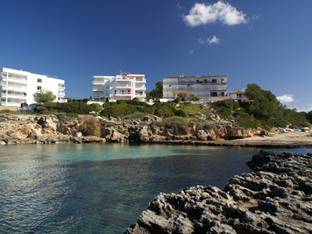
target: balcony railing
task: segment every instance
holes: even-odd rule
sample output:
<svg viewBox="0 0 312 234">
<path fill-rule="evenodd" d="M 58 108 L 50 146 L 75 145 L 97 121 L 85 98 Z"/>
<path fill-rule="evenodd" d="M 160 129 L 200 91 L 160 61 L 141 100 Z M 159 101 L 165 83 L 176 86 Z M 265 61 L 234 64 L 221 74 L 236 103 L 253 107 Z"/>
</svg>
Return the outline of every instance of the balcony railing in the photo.
<svg viewBox="0 0 312 234">
<path fill-rule="evenodd" d="M 19 78 L 8 77 L 7 79 L 7 77 L 3 77 L 2 81 L 8 82 L 6 81 L 11 82 L 13 82 L 26 84 L 27 83 L 27 79 Z"/>
</svg>

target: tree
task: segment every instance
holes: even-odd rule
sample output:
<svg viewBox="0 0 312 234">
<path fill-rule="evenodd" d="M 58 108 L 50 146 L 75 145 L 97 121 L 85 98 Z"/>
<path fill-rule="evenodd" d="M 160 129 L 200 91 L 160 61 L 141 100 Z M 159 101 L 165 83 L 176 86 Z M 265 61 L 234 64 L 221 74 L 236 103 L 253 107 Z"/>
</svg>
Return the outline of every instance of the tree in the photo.
<svg viewBox="0 0 312 234">
<path fill-rule="evenodd" d="M 190 100 L 191 101 L 199 101 L 199 98 L 196 96 L 192 94 L 192 96 L 191 94 L 189 98 Z"/>
<path fill-rule="evenodd" d="M 311 111 L 307 113 L 307 117 L 308 121 L 312 124 L 312 111 Z"/>
<path fill-rule="evenodd" d="M 148 93 L 147 94 L 147 98 L 150 99 L 159 99 L 163 97 L 163 85 L 162 81 L 160 81 L 155 84 L 155 88 Z"/>
<path fill-rule="evenodd" d="M 185 90 L 180 90 L 182 91 L 177 91 L 177 98 L 178 96 L 181 100 L 182 101 L 186 101 L 188 96 L 189 96 L 189 91 Z"/>
<path fill-rule="evenodd" d="M 275 95 L 271 91 L 262 89 L 256 84 L 248 84 L 245 94 L 251 101 L 250 103 L 241 104 L 246 110 L 250 115 L 261 121 L 270 127 L 281 127 L 290 126 L 295 127 L 304 126 L 307 122 L 306 116 L 301 113 L 299 113 L 294 109 L 289 109 L 278 101 Z"/>
<path fill-rule="evenodd" d="M 43 104 L 47 103 L 52 102 L 56 99 L 56 96 L 50 91 L 42 91 L 38 92 L 34 94 L 34 98 L 37 103 L 41 103 Z"/>
</svg>

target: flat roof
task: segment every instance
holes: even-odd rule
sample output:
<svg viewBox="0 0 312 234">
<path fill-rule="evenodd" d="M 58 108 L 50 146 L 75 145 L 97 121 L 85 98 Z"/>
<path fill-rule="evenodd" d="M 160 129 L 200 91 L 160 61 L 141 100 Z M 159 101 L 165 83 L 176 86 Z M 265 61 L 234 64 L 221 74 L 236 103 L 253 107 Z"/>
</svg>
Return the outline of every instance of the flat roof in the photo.
<svg viewBox="0 0 312 234">
<path fill-rule="evenodd" d="M 2 72 L 10 72 L 15 73 L 13 72 L 18 72 L 24 75 L 28 75 L 32 74 L 30 75 L 42 76 L 40 77 L 44 76 L 46 78 L 50 79 L 54 79 L 62 81 L 66 81 L 63 79 L 61 79 L 55 76 L 54 76 L 43 74 L 34 73 L 32 72 L 19 69 L 10 68 L 6 67 L 3 67 L 1 68 Z"/>
<path fill-rule="evenodd" d="M 202 75 L 198 76 L 194 75 L 182 75 L 180 76 L 167 76 L 164 78 L 199 78 L 197 79 L 206 78 L 228 78 L 227 75 Z"/>
</svg>

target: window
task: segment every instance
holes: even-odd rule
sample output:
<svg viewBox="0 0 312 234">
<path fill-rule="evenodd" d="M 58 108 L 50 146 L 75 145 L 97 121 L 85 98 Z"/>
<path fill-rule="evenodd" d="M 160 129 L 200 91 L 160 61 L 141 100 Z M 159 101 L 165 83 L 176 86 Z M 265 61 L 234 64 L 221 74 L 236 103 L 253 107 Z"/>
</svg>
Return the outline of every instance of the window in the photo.
<svg viewBox="0 0 312 234">
<path fill-rule="evenodd" d="M 38 83 L 42 83 L 42 79 L 40 78 L 38 78 L 37 81 Z"/>
<path fill-rule="evenodd" d="M 213 97 L 217 97 L 218 95 L 218 93 L 216 92 L 211 92 L 211 96 Z"/>
<path fill-rule="evenodd" d="M 217 83 L 217 80 L 216 79 L 212 79 L 212 83 Z"/>
<path fill-rule="evenodd" d="M 37 91 L 41 91 L 42 89 L 42 87 L 41 86 L 37 86 Z"/>
</svg>

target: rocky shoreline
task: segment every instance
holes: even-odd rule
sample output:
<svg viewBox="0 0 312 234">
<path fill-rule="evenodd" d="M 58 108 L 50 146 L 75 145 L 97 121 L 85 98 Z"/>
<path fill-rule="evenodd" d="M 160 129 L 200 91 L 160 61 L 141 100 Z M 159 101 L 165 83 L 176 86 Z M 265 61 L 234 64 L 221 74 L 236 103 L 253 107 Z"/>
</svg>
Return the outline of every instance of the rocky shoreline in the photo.
<svg viewBox="0 0 312 234">
<path fill-rule="evenodd" d="M 210 186 L 198 186 L 187 188 L 176 194 L 160 194 L 152 201 L 147 209 L 141 215 L 137 222 L 126 231 L 127 234 L 170 233 L 184 234 L 201 233 L 312 233 L 312 154 L 303 155 L 290 153 L 284 153 L 276 154 L 263 151 L 253 157 L 248 165 L 254 172 L 234 176 L 223 190 L 219 188 Z"/>
<path fill-rule="evenodd" d="M 177 144 L 198 145 L 221 146 L 272 147 L 298 147 L 307 146 L 312 147 L 312 137 L 306 138 L 309 140 L 303 140 L 300 138 L 295 138 L 291 141 L 276 140 L 268 141 L 263 141 L 260 137 L 268 137 L 273 134 L 261 129 L 245 129 L 234 125 L 233 123 L 219 119 L 215 119 L 207 120 L 202 123 L 183 125 L 183 123 L 179 123 L 180 119 L 174 119 L 168 122 L 156 116 L 151 115 L 142 120 L 120 120 L 120 119 L 96 117 L 91 115 L 83 115 L 76 117 L 49 115 L 28 115 L 0 114 L 0 145 L 23 144 L 45 144 L 68 143 L 124 143 L 147 144 Z M 257 137 L 260 139 L 250 141 L 250 137 Z"/>
</svg>

